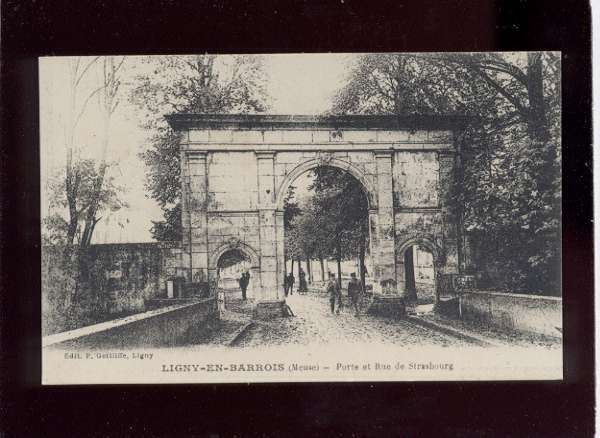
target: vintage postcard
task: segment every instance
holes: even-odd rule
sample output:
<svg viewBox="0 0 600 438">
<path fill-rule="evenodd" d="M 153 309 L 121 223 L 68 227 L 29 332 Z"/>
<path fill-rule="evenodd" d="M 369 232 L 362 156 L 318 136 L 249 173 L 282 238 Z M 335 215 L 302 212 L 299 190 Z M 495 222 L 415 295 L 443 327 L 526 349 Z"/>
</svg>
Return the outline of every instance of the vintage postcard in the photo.
<svg viewBox="0 0 600 438">
<path fill-rule="evenodd" d="M 42 247 L 42 383 L 55 384 L 516 380 L 561 380 L 563 376 L 561 257 L 561 73 L 560 52 L 485 52 L 481 53 L 413 53 L 47 57 L 39 59 Z"/>
</svg>

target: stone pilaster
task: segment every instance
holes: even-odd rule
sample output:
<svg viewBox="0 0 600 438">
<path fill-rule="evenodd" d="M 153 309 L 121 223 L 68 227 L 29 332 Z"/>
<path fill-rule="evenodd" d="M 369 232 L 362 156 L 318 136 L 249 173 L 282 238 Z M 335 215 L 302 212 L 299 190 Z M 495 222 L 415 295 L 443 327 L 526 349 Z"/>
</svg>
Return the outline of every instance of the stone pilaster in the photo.
<svg viewBox="0 0 600 438">
<path fill-rule="evenodd" d="M 189 191 L 190 181 L 188 161 L 188 157 L 186 151 L 181 151 L 180 154 L 181 201 L 182 221 L 182 250 L 180 262 L 181 262 L 180 268 L 187 280 L 187 281 L 191 281 L 191 255 L 192 251 L 191 230 L 191 214 L 189 206 Z"/>
<path fill-rule="evenodd" d="M 443 224 L 442 229 L 443 245 L 444 251 L 443 263 L 440 267 L 443 273 L 458 273 L 459 259 L 458 261 L 457 234 L 457 220 L 454 209 L 452 207 L 452 190 L 455 180 L 455 154 L 452 150 L 438 153 L 439 167 L 439 180 L 440 202 Z"/>
<path fill-rule="evenodd" d="M 277 278 L 276 276 L 277 292 L 279 297 L 283 297 L 282 292 L 284 295 L 284 286 L 283 282 L 286 269 L 284 264 L 285 260 L 285 256 L 284 254 L 285 248 L 284 235 L 285 237 L 284 210 L 276 210 L 276 238 L 277 260 Z"/>
<path fill-rule="evenodd" d="M 208 235 L 207 212 L 208 185 L 207 168 L 207 153 L 203 151 L 188 151 L 186 155 L 185 178 L 183 186 L 182 200 L 186 200 L 182 205 L 182 221 L 188 226 L 184 228 L 184 240 L 187 244 L 189 270 L 188 279 L 197 282 L 203 282 L 208 280 Z"/>
<path fill-rule="evenodd" d="M 378 222 L 379 213 L 377 209 L 373 209 L 369 211 L 370 248 L 370 252 L 372 263 L 372 273 L 374 280 L 373 288 L 375 294 L 381 294 L 381 285 L 379 284 L 380 272 L 378 268 L 378 264 L 380 259 L 379 250 L 378 226 L 379 220 Z"/>
<path fill-rule="evenodd" d="M 260 301 L 280 301 L 277 276 L 278 276 L 277 223 L 275 204 L 274 163 L 274 152 L 265 151 L 256 153 L 257 160 L 258 182 L 259 222 L 261 281 L 261 288 Z"/>
<path fill-rule="evenodd" d="M 395 249 L 395 230 L 393 200 L 392 151 L 375 151 L 378 185 L 377 184 L 378 203 L 378 210 L 375 227 L 376 249 L 374 256 L 374 262 L 377 280 L 380 287 L 378 292 L 384 295 L 393 295 L 397 294 L 397 290 L 395 286 L 396 278 Z M 371 218 L 371 226 L 373 226 L 374 218 Z"/>
<path fill-rule="evenodd" d="M 378 183 L 377 187 L 378 209 L 370 211 L 369 218 L 371 233 L 371 252 L 375 273 L 374 298 L 368 312 L 373 314 L 392 317 L 401 317 L 405 312 L 404 301 L 398 293 L 398 288 L 396 284 L 395 230 L 393 199 L 393 156 L 392 151 L 376 151 L 375 154 Z"/>
</svg>

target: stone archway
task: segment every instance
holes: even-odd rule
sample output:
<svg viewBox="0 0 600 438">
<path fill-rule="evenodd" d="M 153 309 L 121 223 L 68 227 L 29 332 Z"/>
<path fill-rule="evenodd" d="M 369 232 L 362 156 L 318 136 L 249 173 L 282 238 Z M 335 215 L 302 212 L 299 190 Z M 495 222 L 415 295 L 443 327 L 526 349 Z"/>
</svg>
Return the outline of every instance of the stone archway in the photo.
<svg viewBox="0 0 600 438">
<path fill-rule="evenodd" d="M 350 175 L 358 184 L 361 188 L 367 203 L 368 216 L 367 220 L 369 221 L 368 232 L 370 236 L 369 242 L 371 243 L 371 257 L 376 251 L 372 249 L 381 241 L 375 236 L 379 230 L 377 226 L 378 207 L 378 196 L 374 184 L 360 168 L 351 162 L 335 157 L 332 153 L 324 152 L 319 152 L 315 157 L 309 158 L 302 161 L 298 164 L 290 171 L 286 173 L 278 186 L 275 195 L 275 206 L 278 216 L 276 223 L 276 230 L 277 240 L 281 243 L 282 249 L 278 254 L 277 266 L 279 267 L 277 275 L 278 289 L 283 289 L 283 285 L 282 280 L 286 272 L 285 260 L 283 247 L 285 239 L 285 225 L 283 219 L 284 200 L 289 188 L 294 182 L 298 178 L 305 173 L 320 167 L 329 167 L 341 170 L 341 171 Z M 375 277 L 375 287 L 378 287 L 380 278 Z"/>
<path fill-rule="evenodd" d="M 308 159 L 297 165 L 293 170 L 286 174 L 284 179 L 279 186 L 277 190 L 275 205 L 278 210 L 282 210 L 284 205 L 284 199 L 291 184 L 301 175 L 310 170 L 323 166 L 333 167 L 347 172 L 355 178 L 360 183 L 364 190 L 370 210 L 377 210 L 377 191 L 371 182 L 359 168 L 350 162 L 336 158 L 329 154 L 321 154 L 315 158 Z"/>
<path fill-rule="evenodd" d="M 402 302 L 398 280 L 398 249 L 404 250 L 397 242 L 415 234 L 433 236 L 430 246 L 424 239 L 414 241 L 432 249 L 443 275 L 458 272 L 458 245 L 455 216 L 451 207 L 450 189 L 455 178 L 456 149 L 453 133 L 462 128 L 464 119 L 446 116 L 397 117 L 389 115 L 320 117 L 296 115 L 221 115 L 176 114 L 167 117 L 171 127 L 180 134 L 182 197 L 182 242 L 181 269 L 188 272 L 190 279 L 198 273 L 214 277 L 218 257 L 225 251 L 237 246 L 249 255 L 260 279 L 260 299 L 257 305 L 265 316 L 281 313 L 284 305 L 283 288 L 284 252 L 283 219 L 283 200 L 290 184 L 302 173 L 319 166 L 331 166 L 348 172 L 363 185 L 369 205 L 369 227 L 370 231 L 374 302 L 386 313 L 400 314 Z M 230 239 L 237 239 L 244 244 L 232 244 Z M 442 261 L 437 247 L 444 249 Z"/>
<path fill-rule="evenodd" d="M 405 240 L 397 246 L 397 259 L 396 263 L 398 267 L 397 272 L 397 282 L 400 289 L 400 293 L 405 299 L 407 295 L 407 289 L 406 285 L 407 281 L 405 277 L 406 268 L 405 263 L 405 255 L 407 251 L 414 246 L 425 248 L 432 255 L 433 263 L 433 280 L 435 297 L 434 301 L 436 305 L 439 301 L 439 269 L 441 265 L 441 249 L 435 244 L 433 239 L 427 236 L 412 236 Z"/>
<path fill-rule="evenodd" d="M 209 275 L 214 288 L 218 287 L 219 275 L 219 262 L 223 256 L 229 252 L 236 251 L 241 253 L 247 257 L 250 262 L 250 267 L 249 271 L 251 278 L 251 282 L 249 288 L 249 297 L 254 298 L 258 298 L 256 295 L 256 291 L 260 291 L 261 280 L 260 269 L 260 258 L 256 250 L 249 245 L 237 239 L 231 239 L 220 246 L 210 255 L 209 262 Z"/>
</svg>

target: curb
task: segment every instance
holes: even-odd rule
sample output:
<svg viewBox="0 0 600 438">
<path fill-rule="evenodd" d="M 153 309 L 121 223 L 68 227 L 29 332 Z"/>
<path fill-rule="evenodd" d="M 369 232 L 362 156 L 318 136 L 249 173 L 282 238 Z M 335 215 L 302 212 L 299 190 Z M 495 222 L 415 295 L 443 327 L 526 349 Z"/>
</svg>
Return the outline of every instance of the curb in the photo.
<svg viewBox="0 0 600 438">
<path fill-rule="evenodd" d="M 487 339 L 478 336 L 455 328 L 419 318 L 411 316 L 406 316 L 405 319 L 410 322 L 420 326 L 438 331 L 448 335 L 462 339 L 484 347 L 499 347 L 503 344 L 496 343 Z"/>
<path fill-rule="evenodd" d="M 229 342 L 226 342 L 226 345 L 232 347 L 241 340 L 242 337 L 247 333 L 249 329 L 253 327 L 256 324 L 253 322 L 248 322 L 237 331 L 233 336 Z"/>
</svg>

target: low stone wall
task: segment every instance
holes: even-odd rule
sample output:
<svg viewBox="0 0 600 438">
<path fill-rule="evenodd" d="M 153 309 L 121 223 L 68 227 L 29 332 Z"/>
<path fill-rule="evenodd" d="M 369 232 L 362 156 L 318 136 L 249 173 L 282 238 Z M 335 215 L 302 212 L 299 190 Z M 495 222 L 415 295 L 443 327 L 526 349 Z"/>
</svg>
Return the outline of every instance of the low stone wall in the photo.
<svg viewBox="0 0 600 438">
<path fill-rule="evenodd" d="M 184 272 L 180 269 L 181 248 L 179 243 L 159 242 L 145 243 L 103 244 L 92 245 L 84 251 L 73 247 L 70 261 L 64 260 L 65 248 L 57 246 L 43 246 L 42 251 L 42 329 L 44 335 L 60 332 L 139 312 L 145 312 L 145 300 L 157 298 L 167 297 L 166 284 L 167 279 L 176 275 L 182 276 Z M 77 298 L 72 292 L 77 290 Z"/>
<path fill-rule="evenodd" d="M 504 328 L 527 332 L 531 332 L 556 337 L 562 337 L 562 298 L 532 295 L 472 291 L 460 294 L 460 310 L 463 318 L 477 320 Z"/>
<path fill-rule="evenodd" d="M 183 302 L 173 305 L 114 320 L 48 336 L 42 338 L 42 348 L 82 348 L 125 349 L 135 347 L 153 347 L 174 346 L 186 343 L 193 336 L 206 329 L 218 316 L 215 298 Z"/>
</svg>

